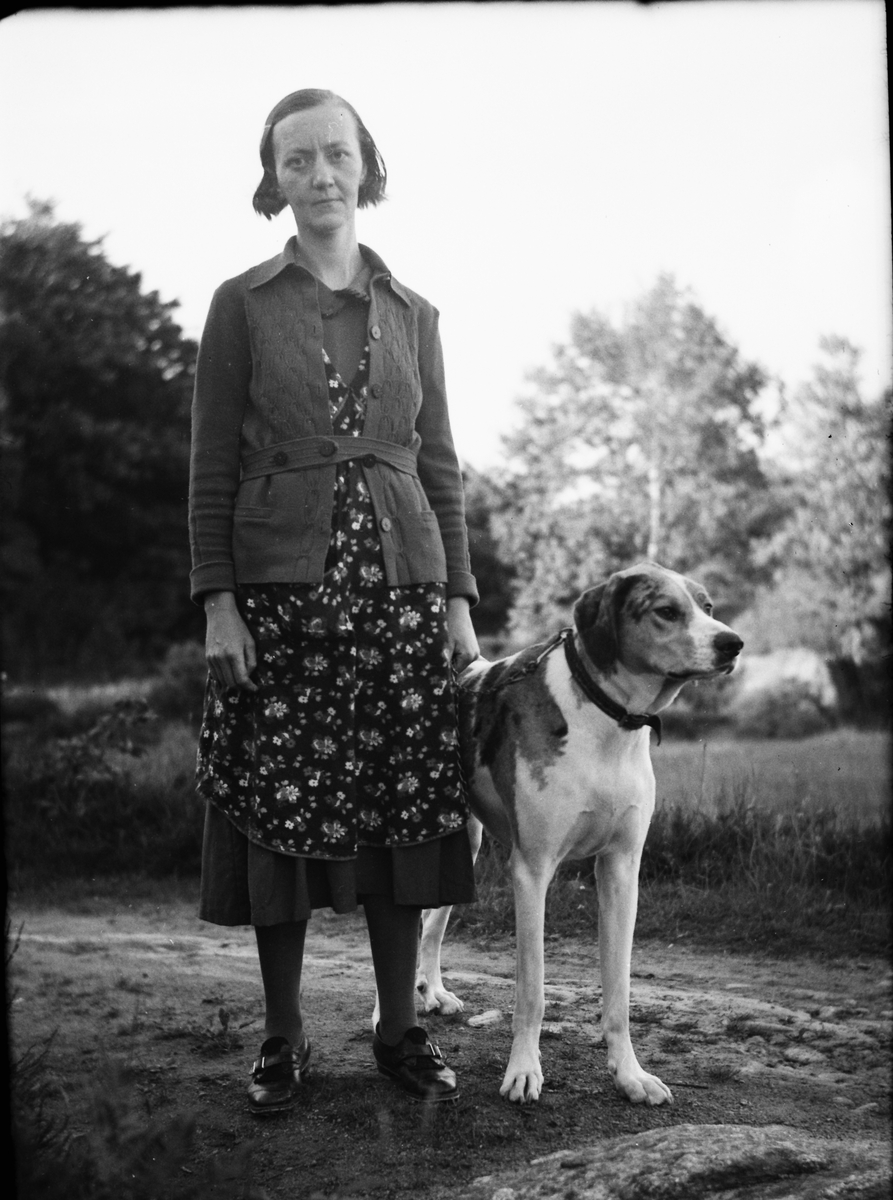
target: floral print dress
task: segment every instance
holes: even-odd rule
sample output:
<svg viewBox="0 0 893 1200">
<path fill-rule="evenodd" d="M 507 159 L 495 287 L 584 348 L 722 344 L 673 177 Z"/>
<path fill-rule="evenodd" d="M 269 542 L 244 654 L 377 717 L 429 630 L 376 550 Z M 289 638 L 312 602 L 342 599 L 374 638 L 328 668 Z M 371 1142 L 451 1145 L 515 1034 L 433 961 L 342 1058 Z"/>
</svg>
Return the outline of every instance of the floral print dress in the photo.
<svg viewBox="0 0 893 1200">
<path fill-rule="evenodd" d="M 463 829 L 468 813 L 458 753 L 454 685 L 447 657 L 446 594 L 442 583 L 387 588 L 373 508 L 361 465 L 351 460 L 337 468 L 331 540 L 322 585 L 264 584 L 239 586 L 236 599 L 257 646 L 256 692 L 223 689 L 209 678 L 198 756 L 197 787 L 253 843 L 289 855 L 335 860 L 355 859 L 358 846 L 405 847 L 426 842 Z M 361 435 L 365 416 L 368 363 L 367 346 L 351 386 L 345 385 L 324 351 L 333 429 L 336 434 Z"/>
</svg>

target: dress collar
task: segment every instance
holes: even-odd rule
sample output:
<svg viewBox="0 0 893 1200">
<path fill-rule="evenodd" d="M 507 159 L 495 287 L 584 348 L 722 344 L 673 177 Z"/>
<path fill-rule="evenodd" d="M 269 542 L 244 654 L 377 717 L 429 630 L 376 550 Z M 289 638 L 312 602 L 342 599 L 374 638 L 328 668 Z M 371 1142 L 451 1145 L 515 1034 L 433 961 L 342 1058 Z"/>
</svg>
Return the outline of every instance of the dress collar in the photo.
<svg viewBox="0 0 893 1200">
<path fill-rule="evenodd" d="M 293 234 L 287 241 L 283 250 L 280 254 L 250 269 L 247 273 L 247 286 L 253 289 L 268 283 L 283 271 L 289 268 L 296 268 L 312 277 L 312 273 L 306 264 L 300 251 L 297 237 Z M 363 257 L 365 267 L 370 273 L 367 287 L 380 281 L 387 285 L 406 305 L 410 303 L 409 297 L 400 283 L 394 279 L 383 260 L 370 247 L 360 244 L 359 248 Z"/>
</svg>

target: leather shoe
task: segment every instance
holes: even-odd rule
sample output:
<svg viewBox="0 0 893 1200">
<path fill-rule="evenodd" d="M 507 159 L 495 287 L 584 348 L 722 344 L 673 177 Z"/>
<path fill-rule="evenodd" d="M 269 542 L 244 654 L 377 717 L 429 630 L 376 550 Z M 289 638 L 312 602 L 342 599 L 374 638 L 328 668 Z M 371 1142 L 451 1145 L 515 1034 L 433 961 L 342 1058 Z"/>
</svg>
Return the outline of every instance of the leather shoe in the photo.
<svg viewBox="0 0 893 1200">
<path fill-rule="evenodd" d="M 419 1027 L 410 1028 L 396 1046 L 388 1046 L 381 1039 L 377 1026 L 372 1048 L 379 1072 L 392 1078 L 400 1084 L 413 1101 L 431 1103 L 457 1100 L 459 1095 L 455 1072 L 446 1065 L 438 1047 L 430 1041 L 425 1030 Z"/>
<path fill-rule="evenodd" d="M 302 1085 L 308 1074 L 311 1048 L 309 1039 L 304 1036 L 299 1047 L 295 1049 L 285 1038 L 276 1036 L 268 1039 L 262 1045 L 259 1058 L 254 1062 L 247 1094 L 249 1111 L 255 1115 L 267 1115 L 286 1111 L 295 1105 Z"/>
</svg>

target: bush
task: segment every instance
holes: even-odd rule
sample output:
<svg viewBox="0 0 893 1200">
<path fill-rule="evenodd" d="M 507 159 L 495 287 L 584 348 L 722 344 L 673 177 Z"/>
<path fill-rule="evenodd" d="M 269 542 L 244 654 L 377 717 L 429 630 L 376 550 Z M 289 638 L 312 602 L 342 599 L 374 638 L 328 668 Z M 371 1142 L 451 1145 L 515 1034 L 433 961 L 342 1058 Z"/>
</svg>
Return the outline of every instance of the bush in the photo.
<svg viewBox="0 0 893 1200">
<path fill-rule="evenodd" d="M 179 762 L 161 768 L 133 770 L 134 759 L 145 760 L 151 742 L 161 758 L 165 747 L 158 743 L 157 723 L 144 701 L 126 699 L 99 716 L 85 733 L 50 740 L 24 739 L 14 748 L 7 765 L 7 858 L 13 874 L 22 872 L 33 877 L 104 875 L 126 872 L 154 876 L 196 873 L 199 868 L 203 810 L 194 793 L 192 769 L 195 754 L 178 745 Z"/>
<path fill-rule="evenodd" d="M 733 724 L 735 732 L 742 737 L 760 739 L 784 738 L 793 739 L 802 738 L 826 732 L 834 726 L 833 716 L 825 710 L 816 696 L 805 684 L 795 680 L 782 680 L 772 687 L 742 698 L 734 707 Z"/>
<path fill-rule="evenodd" d="M 189 641 L 172 644 L 163 660 L 158 681 L 152 685 L 148 695 L 149 704 L 161 716 L 168 719 L 185 721 L 197 726 L 201 721 L 208 670 L 204 649 L 198 642 Z"/>
</svg>

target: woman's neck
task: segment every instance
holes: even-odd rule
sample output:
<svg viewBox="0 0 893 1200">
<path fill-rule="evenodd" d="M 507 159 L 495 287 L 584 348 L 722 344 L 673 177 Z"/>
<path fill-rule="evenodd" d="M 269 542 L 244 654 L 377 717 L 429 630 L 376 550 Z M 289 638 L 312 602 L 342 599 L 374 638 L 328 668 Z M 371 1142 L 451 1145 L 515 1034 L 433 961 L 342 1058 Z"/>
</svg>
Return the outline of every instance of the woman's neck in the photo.
<svg viewBox="0 0 893 1200">
<path fill-rule="evenodd" d="M 304 258 L 317 278 L 332 290 L 342 289 L 349 285 L 363 265 L 363 261 L 354 230 L 338 229 L 330 234 L 322 235 L 299 231 L 299 244 Z"/>
</svg>

